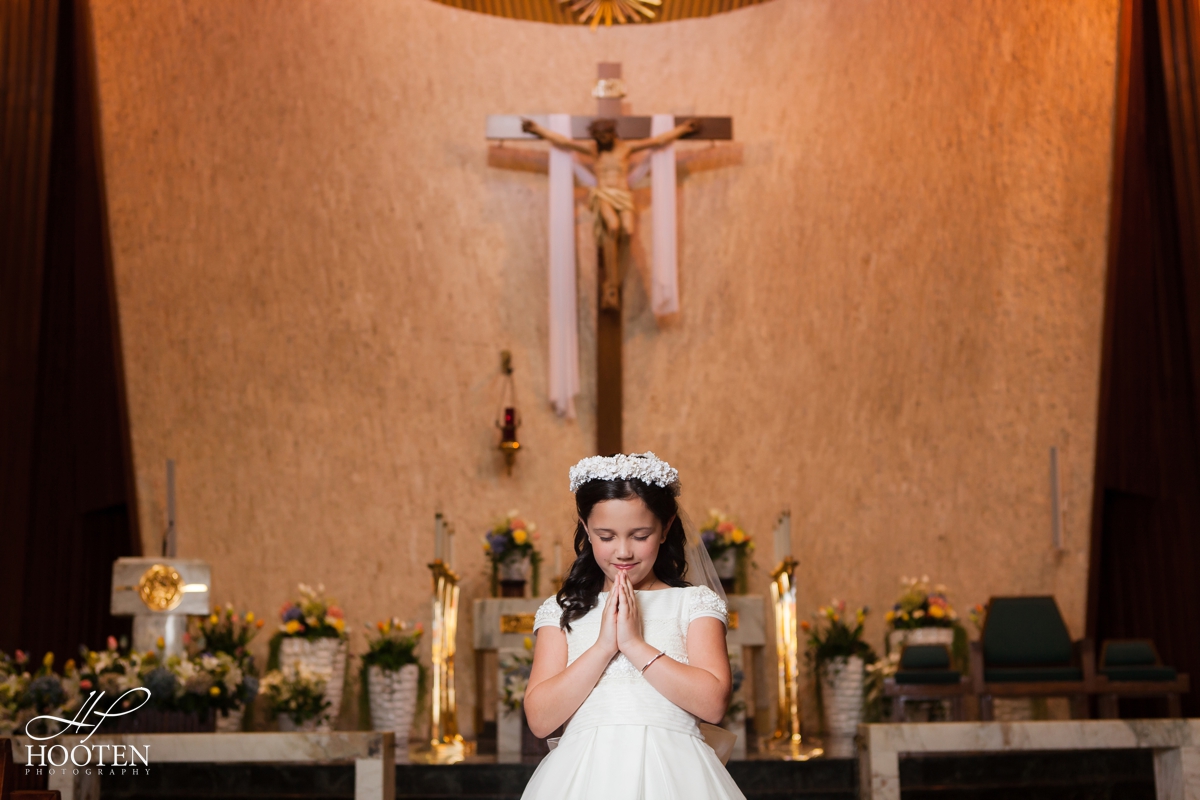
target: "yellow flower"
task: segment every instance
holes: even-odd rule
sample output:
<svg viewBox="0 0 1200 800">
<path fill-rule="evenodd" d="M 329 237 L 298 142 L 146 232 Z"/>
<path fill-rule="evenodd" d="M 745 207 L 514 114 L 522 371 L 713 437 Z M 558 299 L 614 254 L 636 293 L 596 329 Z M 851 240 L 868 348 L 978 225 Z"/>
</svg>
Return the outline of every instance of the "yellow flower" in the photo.
<svg viewBox="0 0 1200 800">
<path fill-rule="evenodd" d="M 209 692 L 210 696 L 216 697 L 220 695 L 220 687 L 213 685 L 215 686 L 210 687 Z"/>
<path fill-rule="evenodd" d="M 251 624 L 254 622 L 255 616 L 253 612 L 247 612 L 245 616 L 245 620 L 247 624 Z"/>
<path fill-rule="evenodd" d="M 739 545 L 745 542 L 746 538 L 745 532 L 741 528 L 736 528 L 731 534 L 730 539 L 735 545 Z"/>
<path fill-rule="evenodd" d="M 895 615 L 893 611 L 888 611 L 885 615 L 885 622 L 890 623 L 894 621 Z"/>
<path fill-rule="evenodd" d="M 164 637 L 160 636 L 156 640 L 156 644 L 157 648 L 162 649 L 165 647 L 165 641 Z"/>
<path fill-rule="evenodd" d="M 523 529 L 516 529 L 512 534 L 514 542 L 518 545 L 523 545 L 527 542 L 528 536 L 527 532 Z"/>
<path fill-rule="evenodd" d="M 210 624 L 214 625 L 218 624 L 219 620 L 219 616 L 214 612 L 209 619 Z"/>
<path fill-rule="evenodd" d="M 945 616 L 945 610 L 939 605 L 931 605 L 928 612 L 930 617 L 937 618 L 941 618 Z"/>
<path fill-rule="evenodd" d="M 530 636 L 525 636 L 523 642 L 524 646 L 526 650 L 532 650 L 533 646 L 533 640 Z"/>
<path fill-rule="evenodd" d="M 285 624 L 284 629 L 287 634 L 294 634 L 303 628 L 302 627 L 298 620 L 290 620 Z"/>
<path fill-rule="evenodd" d="M 47 652 L 44 657 L 42 662 L 44 666 L 48 668 L 53 666 L 54 660 L 54 656 L 53 652 Z"/>
<path fill-rule="evenodd" d="M 337 618 L 339 619 L 333 619 L 331 623 L 334 628 L 340 633 L 344 631 L 345 623 L 343 619 Z M 327 617 L 327 622 L 329 621 Z"/>
</svg>

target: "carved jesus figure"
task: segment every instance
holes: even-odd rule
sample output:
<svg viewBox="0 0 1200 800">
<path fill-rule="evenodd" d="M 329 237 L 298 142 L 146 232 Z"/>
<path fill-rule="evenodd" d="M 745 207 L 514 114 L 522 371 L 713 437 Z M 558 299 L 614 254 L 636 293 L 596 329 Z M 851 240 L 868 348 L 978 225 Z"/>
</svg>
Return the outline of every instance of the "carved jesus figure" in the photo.
<svg viewBox="0 0 1200 800">
<path fill-rule="evenodd" d="M 667 132 L 651 138 L 626 141 L 617 136 L 615 119 L 597 119 L 589 127 L 593 142 L 578 142 L 544 128 L 531 120 L 522 121 L 522 129 L 550 142 L 558 147 L 595 158 L 594 171 L 597 185 L 589 191 L 590 206 L 596 218 L 595 231 L 598 245 L 604 249 L 604 273 L 601 294 L 601 309 L 619 310 L 621 280 L 619 246 L 621 235 L 632 236 L 635 228 L 634 204 L 628 181 L 630 155 L 636 152 L 664 146 L 698 129 L 699 123 L 693 119 Z"/>
</svg>

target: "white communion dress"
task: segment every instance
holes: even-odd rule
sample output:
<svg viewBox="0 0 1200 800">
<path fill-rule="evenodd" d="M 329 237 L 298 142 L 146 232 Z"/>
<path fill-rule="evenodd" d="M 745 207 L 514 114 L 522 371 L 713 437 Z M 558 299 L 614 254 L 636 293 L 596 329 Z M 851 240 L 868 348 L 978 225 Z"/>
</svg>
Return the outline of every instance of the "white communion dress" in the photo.
<svg viewBox="0 0 1200 800">
<path fill-rule="evenodd" d="M 711 747 L 702 738 L 697 718 L 665 698 L 640 674 L 640 669 L 619 652 L 606 668 L 598 683 L 568 722 L 559 743 L 539 765 L 527 785 L 521 800 L 746 800 Z M 646 642 L 677 661 L 687 664 L 687 632 L 691 621 L 710 616 L 729 624 L 725 602 L 706 586 L 636 592 Z M 596 606 L 584 616 L 573 621 L 567 637 L 569 665 L 597 641 L 607 593 L 600 593 Z M 533 630 L 559 625 L 562 610 L 553 596 L 538 609 Z"/>
</svg>

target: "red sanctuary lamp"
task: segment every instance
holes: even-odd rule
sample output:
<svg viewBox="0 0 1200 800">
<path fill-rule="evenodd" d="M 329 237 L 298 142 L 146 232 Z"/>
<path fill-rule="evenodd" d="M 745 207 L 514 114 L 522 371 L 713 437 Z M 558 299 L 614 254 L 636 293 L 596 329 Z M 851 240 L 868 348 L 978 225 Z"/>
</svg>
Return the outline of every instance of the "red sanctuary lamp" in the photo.
<svg viewBox="0 0 1200 800">
<path fill-rule="evenodd" d="M 503 410 L 500 418 L 496 422 L 496 426 L 501 430 L 501 436 L 498 448 L 504 457 L 508 475 L 511 475 L 517 453 L 521 446 L 517 438 L 517 429 L 520 424 L 520 419 L 515 406 L 515 386 L 512 375 L 513 371 L 510 352 L 506 350 L 501 353 L 501 361 L 504 384 L 501 405 Z"/>
</svg>

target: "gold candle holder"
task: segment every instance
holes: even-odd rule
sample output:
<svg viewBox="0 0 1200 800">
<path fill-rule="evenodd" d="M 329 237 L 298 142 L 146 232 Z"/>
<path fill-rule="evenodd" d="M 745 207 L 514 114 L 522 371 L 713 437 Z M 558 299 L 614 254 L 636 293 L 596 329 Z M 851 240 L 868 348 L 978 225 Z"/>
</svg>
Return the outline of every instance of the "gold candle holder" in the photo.
<svg viewBox="0 0 1200 800">
<path fill-rule="evenodd" d="M 430 565 L 433 587 L 431 657 L 432 664 L 431 743 L 437 761 L 444 763 L 460 760 L 465 754 L 463 737 L 458 731 L 454 673 L 459 594 L 459 576 L 438 558 Z"/>
<path fill-rule="evenodd" d="M 787 555 L 771 574 L 770 592 L 774 610 L 778 700 L 777 723 L 772 742 L 772 748 L 786 750 L 794 760 L 803 760 L 824 754 L 822 749 L 804 745 L 802 737 L 802 702 L 799 695 L 799 656 L 800 648 L 794 577 L 797 560 Z"/>
</svg>

